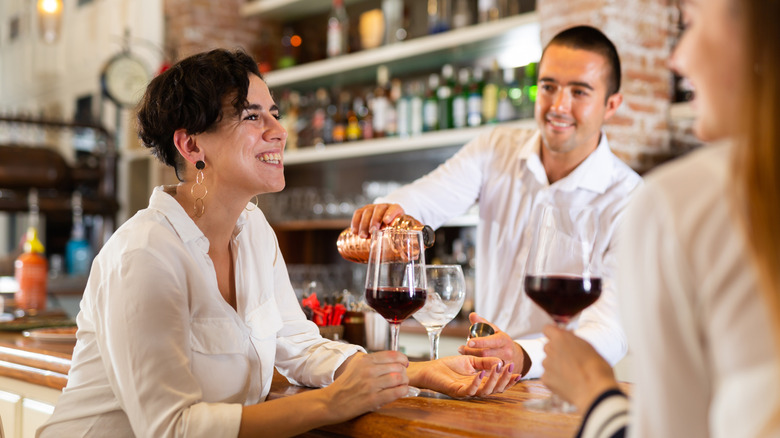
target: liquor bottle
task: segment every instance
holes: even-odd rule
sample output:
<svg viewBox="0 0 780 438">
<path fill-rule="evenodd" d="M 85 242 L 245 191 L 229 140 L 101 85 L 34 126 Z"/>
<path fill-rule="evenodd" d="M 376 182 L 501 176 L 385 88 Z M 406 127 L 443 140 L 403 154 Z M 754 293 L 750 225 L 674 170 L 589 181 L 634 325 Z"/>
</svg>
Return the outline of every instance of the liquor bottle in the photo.
<svg viewBox="0 0 780 438">
<path fill-rule="evenodd" d="M 451 0 L 428 0 L 427 4 L 428 24 L 428 30 L 429 34 L 441 33 L 450 30 L 450 6 Z"/>
<path fill-rule="evenodd" d="M 347 141 L 355 141 L 363 139 L 363 133 L 361 127 L 360 113 L 362 112 L 363 100 L 360 96 L 356 96 L 352 103 L 352 107 L 348 110 L 347 114 L 346 137 Z"/>
<path fill-rule="evenodd" d="M 472 127 L 479 126 L 483 123 L 482 111 L 483 97 L 483 90 L 484 86 L 483 79 L 483 70 L 479 67 L 475 67 L 473 71 L 472 78 L 469 87 L 469 94 L 467 102 L 467 124 Z"/>
<path fill-rule="evenodd" d="M 373 108 L 373 125 L 374 137 L 379 138 L 386 136 L 388 117 L 389 119 L 390 101 L 388 97 L 389 93 L 389 71 L 387 66 L 383 65 L 377 68 L 377 86 L 374 91 Z"/>
<path fill-rule="evenodd" d="M 494 60 L 492 69 L 488 76 L 487 81 L 483 89 L 482 100 L 482 113 L 483 123 L 487 124 L 496 123 L 497 119 L 498 91 L 499 93 L 499 70 L 497 60 Z"/>
<path fill-rule="evenodd" d="M 482 23 L 499 19 L 500 17 L 498 1 L 496 0 L 478 0 L 478 19 L 479 23 Z"/>
<path fill-rule="evenodd" d="M 454 9 L 452 23 L 453 21 L 453 28 L 456 29 L 468 26 L 473 24 L 473 18 L 471 10 L 469 6 L 468 0 L 456 0 Z"/>
<path fill-rule="evenodd" d="M 449 64 L 445 64 L 442 69 L 442 79 L 440 84 L 436 91 L 438 106 L 438 130 L 450 129 L 454 127 L 453 116 L 453 89 L 455 84 L 453 67 Z"/>
<path fill-rule="evenodd" d="M 368 263 L 371 238 L 363 238 L 353 233 L 350 228 L 346 228 L 340 234 L 337 240 L 337 247 L 338 251 L 344 259 L 358 263 Z M 427 249 L 434 245 L 435 238 L 435 234 L 433 229 L 429 226 L 421 223 L 413 217 L 409 215 L 402 215 L 394 220 L 391 224 L 381 227 L 381 229 L 392 228 L 406 230 L 417 230 L 422 232 L 423 240 L 423 244 Z"/>
<path fill-rule="evenodd" d="M 350 97 L 348 92 L 342 91 L 344 92 L 339 93 L 339 100 L 337 109 L 334 113 L 333 118 L 333 124 L 332 137 L 333 143 L 341 143 L 346 141 L 346 132 Z"/>
<path fill-rule="evenodd" d="M 435 131 L 439 129 L 439 122 L 438 118 L 439 114 L 437 94 L 440 83 L 438 74 L 434 73 L 429 76 L 425 97 L 423 104 L 423 131 L 426 132 Z"/>
<path fill-rule="evenodd" d="M 404 92 L 396 102 L 397 135 L 402 138 L 406 138 L 411 136 L 411 83 L 405 83 Z"/>
<path fill-rule="evenodd" d="M 467 126 L 467 117 L 468 115 L 467 104 L 469 96 L 469 84 L 470 74 L 468 68 L 463 68 L 458 71 L 458 82 L 453 90 L 452 109 L 452 116 L 453 128 L 463 128 Z"/>
<path fill-rule="evenodd" d="M 406 31 L 403 24 L 404 18 L 404 4 L 403 0 L 382 0 L 381 7 L 385 22 L 385 31 L 384 44 L 392 44 L 404 40 L 406 37 Z"/>
<path fill-rule="evenodd" d="M 538 63 L 530 63 L 524 67 L 524 74 L 522 82 L 522 109 L 520 117 L 525 118 L 534 118 L 534 110 L 537 92 L 537 69 Z"/>
<path fill-rule="evenodd" d="M 386 120 L 386 136 L 394 137 L 399 135 L 399 115 L 397 110 L 398 106 L 398 102 L 402 99 L 402 83 L 400 79 L 396 78 L 391 81 L 390 94 L 388 100 L 388 104 Z M 406 114 L 408 116 L 408 109 Z"/>
<path fill-rule="evenodd" d="M 316 104 L 311 118 L 312 138 L 310 146 L 322 146 L 332 141 L 332 136 L 333 122 L 328 116 L 328 108 L 330 105 L 330 100 L 328 92 L 325 88 L 319 88 L 315 93 Z"/>
<path fill-rule="evenodd" d="M 285 90 L 283 93 L 280 105 L 281 113 L 283 116 L 280 122 L 287 132 L 286 149 L 291 150 L 297 149 L 298 145 L 298 119 L 300 99 L 300 94 L 298 91 L 290 90 Z"/>
<path fill-rule="evenodd" d="M 342 0 L 333 0 L 331 10 L 328 18 L 326 51 L 328 57 L 333 57 L 342 55 L 348 53 L 349 22 L 345 7 Z"/>
<path fill-rule="evenodd" d="M 425 87 L 421 81 L 411 83 L 409 102 L 409 119 L 410 135 L 413 136 L 420 135 L 424 129 L 424 106 L 423 95 Z"/>
<path fill-rule="evenodd" d="M 374 130 L 374 124 L 373 103 L 375 99 L 372 93 L 366 93 L 365 102 L 355 107 L 357 112 L 361 131 L 361 138 L 364 140 L 372 139 L 376 137 Z"/>
<path fill-rule="evenodd" d="M 514 107 L 511 93 L 515 93 L 516 96 L 522 93 L 516 83 L 515 76 L 515 72 L 514 68 L 505 68 L 503 71 L 503 79 L 499 88 L 497 105 L 496 118 L 497 122 L 507 122 L 516 118 L 516 112 Z"/>
<path fill-rule="evenodd" d="M 43 256 L 44 248 L 38 236 L 39 212 L 37 190 L 31 189 L 27 200 L 30 206 L 30 219 L 23 246 L 23 253 L 18 256 L 14 263 L 15 277 L 18 284 L 18 289 L 15 294 L 16 308 L 27 313 L 32 314 L 45 310 L 47 297 L 47 259 Z"/>
<path fill-rule="evenodd" d="M 524 69 L 507 68 L 504 73 L 505 75 L 505 85 L 510 103 L 511 103 L 513 112 L 513 118 L 517 119 L 522 117 L 523 105 L 523 90 L 517 75 L 520 74 L 524 74 Z"/>
<path fill-rule="evenodd" d="M 70 239 L 67 241 L 65 249 L 65 258 L 66 272 L 70 275 L 76 275 L 83 276 L 89 274 L 92 262 L 93 252 L 90 244 L 85 235 L 85 229 L 83 221 L 82 197 L 80 192 L 75 191 L 72 196 L 71 202 L 72 210 L 73 225 Z"/>
</svg>

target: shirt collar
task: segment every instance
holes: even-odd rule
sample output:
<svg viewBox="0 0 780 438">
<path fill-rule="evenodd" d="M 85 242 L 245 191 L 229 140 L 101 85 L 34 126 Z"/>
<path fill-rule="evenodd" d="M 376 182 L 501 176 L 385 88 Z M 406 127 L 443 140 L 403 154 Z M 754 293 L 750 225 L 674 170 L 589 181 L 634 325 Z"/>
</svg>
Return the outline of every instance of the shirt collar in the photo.
<svg viewBox="0 0 780 438">
<path fill-rule="evenodd" d="M 180 204 L 170 195 L 166 193 L 163 186 L 159 186 L 154 189 L 149 201 L 149 208 L 156 210 L 165 216 L 184 243 L 193 242 L 200 247 L 204 252 L 208 252 L 209 246 L 209 241 Z M 248 219 L 248 212 L 244 211 L 239 217 L 235 226 L 232 237 L 236 239 L 241 232 Z"/>
<path fill-rule="evenodd" d="M 612 154 L 605 134 L 602 130 L 600 140 L 596 149 L 566 177 L 553 184 L 561 190 L 566 191 L 573 191 L 580 188 L 603 194 L 610 185 L 613 166 Z M 548 180 L 540 156 L 542 139 L 539 130 L 525 143 L 518 157 L 526 162 L 526 166 L 538 181 L 548 184 Z"/>
</svg>

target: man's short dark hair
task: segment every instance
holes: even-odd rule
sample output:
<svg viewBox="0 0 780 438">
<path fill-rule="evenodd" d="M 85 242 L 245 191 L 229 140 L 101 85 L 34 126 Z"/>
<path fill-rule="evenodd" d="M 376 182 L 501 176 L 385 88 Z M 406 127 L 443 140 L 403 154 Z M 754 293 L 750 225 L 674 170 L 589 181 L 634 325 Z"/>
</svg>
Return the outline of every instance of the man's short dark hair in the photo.
<svg viewBox="0 0 780 438">
<path fill-rule="evenodd" d="M 569 28 L 560 32 L 549 42 L 545 48 L 545 53 L 547 48 L 553 45 L 588 51 L 602 55 L 606 60 L 610 70 L 607 81 L 607 97 L 613 95 L 619 91 L 621 83 L 621 69 L 620 60 L 616 49 L 614 45 L 604 33 L 593 27 L 584 25 Z"/>
</svg>

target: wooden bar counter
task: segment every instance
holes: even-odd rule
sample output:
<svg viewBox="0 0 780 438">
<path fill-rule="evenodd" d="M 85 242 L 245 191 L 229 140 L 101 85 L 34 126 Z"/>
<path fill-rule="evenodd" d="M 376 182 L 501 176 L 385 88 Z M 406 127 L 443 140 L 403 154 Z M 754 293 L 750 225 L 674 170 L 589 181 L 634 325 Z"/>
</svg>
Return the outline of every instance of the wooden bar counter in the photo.
<svg viewBox="0 0 780 438">
<path fill-rule="evenodd" d="M 521 405 L 524 400 L 549 396 L 549 392 L 539 380 L 522 381 L 504 393 L 481 398 L 458 400 L 425 390 L 420 397 L 399 399 L 374 412 L 343 423 L 323 427 L 302 435 L 309 437 L 329 437 L 340 436 L 363 437 L 484 437 L 488 436 L 515 437 L 572 437 L 576 432 L 580 419 L 579 414 L 548 414 L 528 411 Z M 66 383 L 73 345 L 35 341 L 14 333 L 0 332 L 0 376 L 11 378 L 55 389 L 61 389 Z M 280 375 L 276 373 L 268 399 L 281 398 L 311 389 L 291 385 Z M 306 415 L 303 406 L 300 415 Z"/>
</svg>

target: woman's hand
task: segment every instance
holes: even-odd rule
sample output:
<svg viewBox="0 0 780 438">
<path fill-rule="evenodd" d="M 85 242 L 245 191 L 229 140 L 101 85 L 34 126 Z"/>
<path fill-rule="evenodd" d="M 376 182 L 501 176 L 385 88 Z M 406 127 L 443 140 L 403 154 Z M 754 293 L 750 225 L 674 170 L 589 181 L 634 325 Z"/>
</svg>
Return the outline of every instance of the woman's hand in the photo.
<svg viewBox="0 0 780 438">
<path fill-rule="evenodd" d="M 449 356 L 433 361 L 411 363 L 408 370 L 410 385 L 418 387 L 431 389 L 452 397 L 459 398 L 475 396 L 483 396 L 502 392 L 519 381 L 521 376 L 513 372 L 515 367 L 511 363 L 504 365 L 500 359 L 493 357 L 455 356 Z"/>
<path fill-rule="evenodd" d="M 559 328 L 553 325 L 547 325 L 543 331 L 549 340 L 544 349 L 546 356 L 542 363 L 545 371 L 541 378 L 542 382 L 551 390 L 567 401 L 574 404 L 582 414 L 588 409 L 595 398 L 608 389 L 617 388 L 618 385 L 611 367 L 589 343 L 570 332 Z"/>
<path fill-rule="evenodd" d="M 350 358 L 338 369 L 336 380 L 322 391 L 326 393 L 328 408 L 335 421 L 344 421 L 373 410 L 377 410 L 382 406 L 403 396 L 407 393 L 409 380 L 406 372 L 409 362 L 406 356 L 401 353 L 393 351 L 384 351 L 370 354 L 358 353 Z"/>
</svg>

